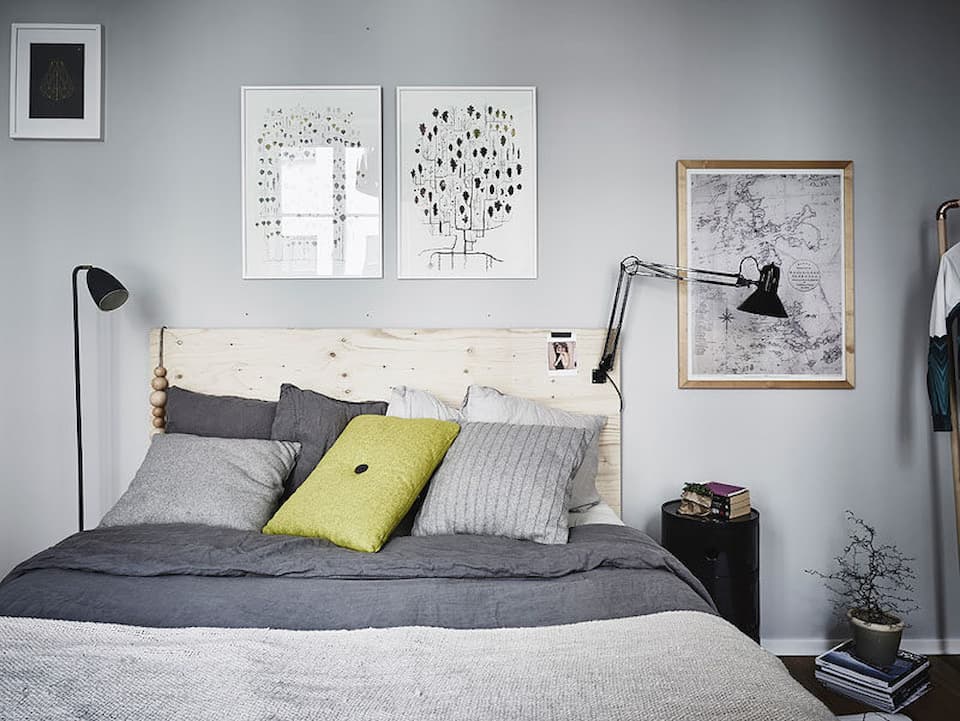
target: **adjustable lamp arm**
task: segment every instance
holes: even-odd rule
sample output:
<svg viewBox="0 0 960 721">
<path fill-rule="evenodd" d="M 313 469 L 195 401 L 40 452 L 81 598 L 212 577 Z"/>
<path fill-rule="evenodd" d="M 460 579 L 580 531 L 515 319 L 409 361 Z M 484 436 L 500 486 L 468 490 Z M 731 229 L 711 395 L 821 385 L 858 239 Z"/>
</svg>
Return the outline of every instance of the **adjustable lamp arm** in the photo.
<svg viewBox="0 0 960 721">
<path fill-rule="evenodd" d="M 750 255 L 742 259 L 737 273 L 692 268 L 640 260 L 635 256 L 628 256 L 621 261 L 617 285 L 601 357 L 598 365 L 592 372 L 592 383 L 605 383 L 609 372 L 613 368 L 620 337 L 632 280 L 634 276 L 652 277 L 691 283 L 699 283 L 735 287 L 757 286 L 758 290 L 739 306 L 740 310 L 778 317 L 786 317 L 786 313 L 776 294 L 779 278 L 779 268 L 772 263 L 761 268 L 757 259 Z M 743 275 L 743 264 L 751 260 L 756 266 L 760 276 L 756 279 L 748 278 Z M 764 303 L 751 303 L 760 294 Z"/>
</svg>

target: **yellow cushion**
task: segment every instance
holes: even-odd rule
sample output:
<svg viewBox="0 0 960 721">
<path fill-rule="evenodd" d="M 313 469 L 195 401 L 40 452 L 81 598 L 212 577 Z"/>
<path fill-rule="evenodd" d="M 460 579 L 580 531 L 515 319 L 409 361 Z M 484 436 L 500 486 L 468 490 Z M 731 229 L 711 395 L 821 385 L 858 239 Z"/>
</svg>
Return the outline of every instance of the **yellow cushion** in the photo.
<svg viewBox="0 0 960 721">
<path fill-rule="evenodd" d="M 459 432 L 459 425 L 453 422 L 428 419 L 407 419 L 375 415 L 359 415 L 351 421 L 305 481 L 277 511 L 263 529 L 263 533 L 324 538 L 340 546 L 360 551 L 377 552 L 408 511 Z"/>
</svg>

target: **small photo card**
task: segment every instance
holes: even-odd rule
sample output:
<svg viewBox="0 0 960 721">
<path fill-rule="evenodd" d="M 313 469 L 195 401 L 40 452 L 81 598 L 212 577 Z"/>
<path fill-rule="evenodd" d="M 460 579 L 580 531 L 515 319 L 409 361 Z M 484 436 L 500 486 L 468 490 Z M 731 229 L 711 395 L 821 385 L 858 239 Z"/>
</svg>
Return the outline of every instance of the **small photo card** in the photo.
<svg viewBox="0 0 960 721">
<path fill-rule="evenodd" d="M 576 343 L 576 334 L 570 331 L 552 331 L 547 340 L 547 371 L 550 376 L 564 376 L 577 375 L 579 371 Z"/>
</svg>

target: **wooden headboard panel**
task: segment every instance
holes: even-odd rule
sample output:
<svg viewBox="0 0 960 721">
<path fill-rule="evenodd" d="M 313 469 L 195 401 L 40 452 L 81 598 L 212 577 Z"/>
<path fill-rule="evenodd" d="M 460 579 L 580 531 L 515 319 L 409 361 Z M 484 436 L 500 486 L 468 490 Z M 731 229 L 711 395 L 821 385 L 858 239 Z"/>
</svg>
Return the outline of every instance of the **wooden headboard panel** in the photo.
<svg viewBox="0 0 960 721">
<path fill-rule="evenodd" d="M 427 390 L 454 406 L 459 406 L 469 384 L 484 384 L 555 407 L 576 412 L 607 415 L 608 421 L 601 435 L 598 488 L 605 501 L 619 513 L 621 492 L 620 406 L 617 394 L 609 384 L 592 385 L 590 369 L 599 357 L 605 332 L 597 329 L 575 329 L 580 370 L 573 376 L 553 376 L 547 374 L 547 343 L 551 332 L 537 329 L 251 329 L 197 329 L 167 328 L 164 332 L 164 364 L 170 384 L 205 393 L 277 400 L 281 383 L 286 382 L 348 400 L 389 400 L 391 385 L 406 385 Z M 160 331 L 156 328 L 150 335 L 151 369 L 158 364 Z"/>
</svg>

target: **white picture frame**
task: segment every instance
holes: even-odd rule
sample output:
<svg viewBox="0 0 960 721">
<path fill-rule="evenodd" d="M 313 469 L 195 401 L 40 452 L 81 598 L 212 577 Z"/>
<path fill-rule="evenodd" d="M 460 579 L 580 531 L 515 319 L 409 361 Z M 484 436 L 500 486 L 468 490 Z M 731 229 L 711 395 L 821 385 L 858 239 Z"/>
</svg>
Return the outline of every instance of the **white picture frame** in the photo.
<svg viewBox="0 0 960 721">
<path fill-rule="evenodd" d="M 428 87 L 402 86 L 397 88 L 397 262 L 399 279 L 535 279 L 537 275 L 537 187 L 536 88 L 531 86 L 482 86 Z M 423 162 L 426 152 L 430 162 Z"/>
<path fill-rule="evenodd" d="M 102 25 L 96 24 L 12 23 L 11 30 L 10 98 L 10 137 L 16 139 L 83 139 L 98 140 L 102 138 Z"/>
<path fill-rule="evenodd" d="M 382 114 L 380 86 L 242 86 L 241 91 L 242 278 L 247 279 L 326 278 L 382 278 Z"/>
</svg>

